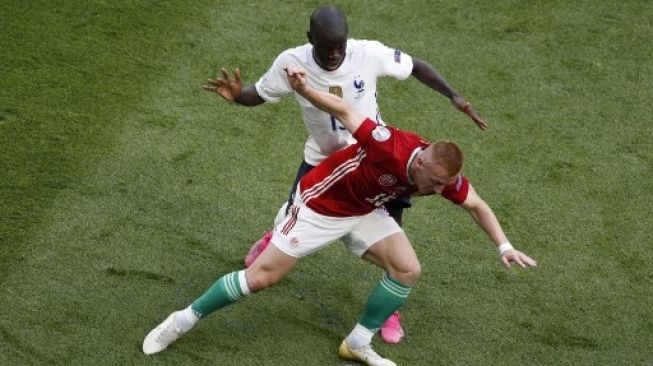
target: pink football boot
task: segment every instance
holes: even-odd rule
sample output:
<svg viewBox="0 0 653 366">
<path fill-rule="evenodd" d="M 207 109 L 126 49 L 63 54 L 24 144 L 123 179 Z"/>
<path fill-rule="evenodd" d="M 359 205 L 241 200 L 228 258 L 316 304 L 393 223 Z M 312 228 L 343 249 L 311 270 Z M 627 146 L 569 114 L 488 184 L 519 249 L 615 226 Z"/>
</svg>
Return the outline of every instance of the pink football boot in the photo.
<svg viewBox="0 0 653 366">
<path fill-rule="evenodd" d="M 399 312 L 395 311 L 386 321 L 382 326 L 380 330 L 380 335 L 382 340 L 387 343 L 392 344 L 396 344 L 400 343 L 404 336 L 404 332 L 401 323 L 401 317 Z"/>
<path fill-rule="evenodd" d="M 267 231 L 257 242 L 253 244 L 245 258 L 244 262 L 245 264 L 245 269 L 252 265 L 259 256 L 268 246 L 272 237 L 272 231 Z"/>
</svg>

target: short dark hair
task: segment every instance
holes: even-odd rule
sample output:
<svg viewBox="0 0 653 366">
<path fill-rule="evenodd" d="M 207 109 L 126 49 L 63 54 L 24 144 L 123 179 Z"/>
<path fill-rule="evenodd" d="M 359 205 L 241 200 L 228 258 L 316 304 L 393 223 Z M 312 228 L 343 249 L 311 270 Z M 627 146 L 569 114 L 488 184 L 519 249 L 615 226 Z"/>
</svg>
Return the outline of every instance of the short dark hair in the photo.
<svg viewBox="0 0 653 366">
<path fill-rule="evenodd" d="M 344 38 L 346 39 L 348 31 L 348 25 L 345 16 L 339 8 L 332 6 L 319 6 L 312 14 L 310 18 L 310 25 L 309 32 L 315 36 L 319 36 L 333 38 Z"/>
</svg>

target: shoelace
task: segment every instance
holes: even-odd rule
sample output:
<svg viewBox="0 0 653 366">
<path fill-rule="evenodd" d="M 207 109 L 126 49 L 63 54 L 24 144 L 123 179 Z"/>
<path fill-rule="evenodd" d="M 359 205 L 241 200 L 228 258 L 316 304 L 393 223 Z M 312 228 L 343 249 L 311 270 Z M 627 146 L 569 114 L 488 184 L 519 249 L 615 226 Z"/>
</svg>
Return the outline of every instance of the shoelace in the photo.
<svg viewBox="0 0 653 366">
<path fill-rule="evenodd" d="M 358 349 L 356 350 L 359 350 L 364 354 L 367 359 L 381 360 L 385 359 L 382 357 L 373 350 L 371 346 L 367 345 L 369 346 L 365 346 Z"/>
<path fill-rule="evenodd" d="M 157 343 L 164 344 L 168 344 L 175 340 L 179 337 L 180 331 L 175 328 L 174 324 L 170 324 L 169 326 L 165 327 L 157 338 Z"/>
</svg>

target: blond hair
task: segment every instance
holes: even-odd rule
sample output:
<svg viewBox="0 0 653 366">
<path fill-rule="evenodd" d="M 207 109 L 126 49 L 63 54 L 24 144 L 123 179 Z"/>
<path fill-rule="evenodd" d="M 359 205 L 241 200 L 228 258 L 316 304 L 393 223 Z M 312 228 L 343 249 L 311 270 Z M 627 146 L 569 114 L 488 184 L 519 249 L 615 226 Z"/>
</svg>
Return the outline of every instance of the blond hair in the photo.
<svg viewBox="0 0 653 366">
<path fill-rule="evenodd" d="M 447 139 L 442 139 L 432 143 L 429 149 L 430 150 L 429 159 L 435 164 L 440 166 L 445 169 L 445 170 L 450 177 L 454 177 L 461 172 L 463 163 L 463 153 L 460 147 L 455 143 Z"/>
</svg>

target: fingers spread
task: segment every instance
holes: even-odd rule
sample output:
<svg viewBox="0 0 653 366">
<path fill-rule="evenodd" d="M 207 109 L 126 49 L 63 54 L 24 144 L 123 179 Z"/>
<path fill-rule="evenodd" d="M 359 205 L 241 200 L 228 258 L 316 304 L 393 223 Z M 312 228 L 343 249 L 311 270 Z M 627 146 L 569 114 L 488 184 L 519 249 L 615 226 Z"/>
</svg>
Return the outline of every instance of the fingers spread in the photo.
<svg viewBox="0 0 653 366">
<path fill-rule="evenodd" d="M 501 260 L 503 264 L 506 269 L 510 269 L 511 265 L 510 266 L 510 261 L 507 257 L 506 255 L 505 255 L 501 257 Z"/>
<path fill-rule="evenodd" d="M 524 256 L 523 261 L 527 266 L 532 268 L 533 267 L 537 267 L 537 262 L 529 257 L 525 255 Z"/>
<path fill-rule="evenodd" d="M 514 262 L 518 264 L 523 268 L 530 268 L 537 267 L 537 265 L 536 261 L 531 258 L 527 255 L 521 252 L 516 252 L 514 258 Z"/>
<path fill-rule="evenodd" d="M 229 75 L 227 70 L 223 67 L 222 69 L 221 67 L 221 70 L 223 77 L 225 80 L 229 80 Z"/>
<path fill-rule="evenodd" d="M 514 258 L 514 262 L 518 264 L 520 267 L 525 268 L 526 268 L 526 266 L 521 259 L 519 255 L 516 255 Z"/>
<path fill-rule="evenodd" d="M 219 78 L 217 79 L 208 79 L 207 82 L 212 85 L 215 86 L 219 86 L 223 84 L 225 82 L 221 79 Z"/>
</svg>

